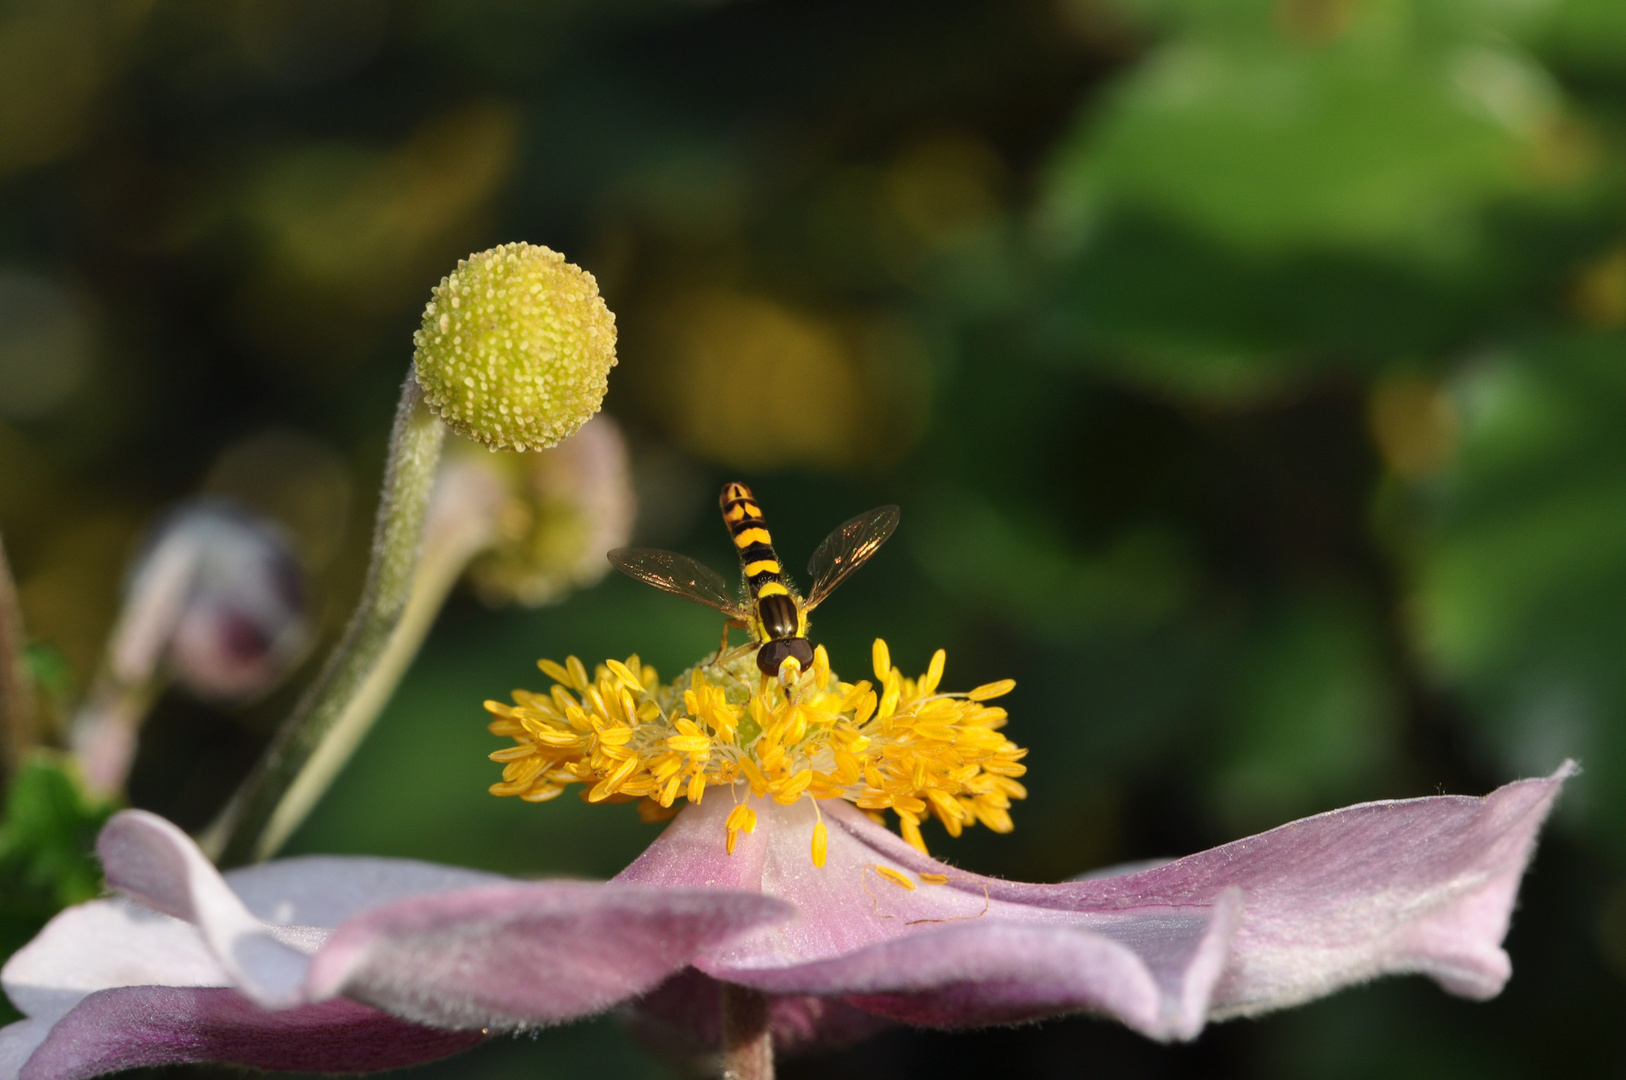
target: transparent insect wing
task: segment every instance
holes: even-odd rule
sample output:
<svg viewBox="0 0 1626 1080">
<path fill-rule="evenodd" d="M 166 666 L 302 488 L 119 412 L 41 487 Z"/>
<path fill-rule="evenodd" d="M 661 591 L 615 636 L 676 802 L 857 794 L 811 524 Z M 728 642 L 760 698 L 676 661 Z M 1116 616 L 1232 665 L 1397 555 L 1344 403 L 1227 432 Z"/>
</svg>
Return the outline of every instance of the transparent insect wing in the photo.
<svg viewBox="0 0 1626 1080">
<path fill-rule="evenodd" d="M 626 575 L 661 590 L 714 609 L 735 618 L 746 617 L 722 576 L 703 564 L 687 556 L 663 550 L 636 548 L 618 548 L 606 553 L 609 562 Z"/>
<path fill-rule="evenodd" d="M 865 512 L 840 525 L 820 544 L 810 560 L 808 569 L 812 583 L 805 609 L 811 610 L 878 550 L 894 531 L 900 519 L 900 509 L 893 504 Z"/>
</svg>

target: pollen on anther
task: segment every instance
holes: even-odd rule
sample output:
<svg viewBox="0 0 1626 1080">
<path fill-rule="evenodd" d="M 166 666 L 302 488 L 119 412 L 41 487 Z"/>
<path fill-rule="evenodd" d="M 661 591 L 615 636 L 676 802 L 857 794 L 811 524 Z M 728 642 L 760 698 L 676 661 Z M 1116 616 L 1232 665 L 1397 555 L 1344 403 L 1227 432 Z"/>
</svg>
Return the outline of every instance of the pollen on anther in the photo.
<svg viewBox="0 0 1626 1080">
<path fill-rule="evenodd" d="M 880 876 L 909 891 L 915 891 L 916 887 L 903 873 L 887 866 L 876 864 L 872 867 Z"/>
<path fill-rule="evenodd" d="M 487 702 L 492 734 L 513 739 L 514 745 L 493 755 L 504 771 L 492 794 L 539 802 L 555 798 L 569 785 L 584 784 L 588 802 L 638 801 L 645 821 L 665 820 L 678 812 L 680 799 L 699 805 L 709 786 L 729 787 L 736 803 L 724 824 L 728 851 L 735 850 L 740 832 L 753 832 L 757 813 L 740 799 L 747 794 L 789 807 L 802 798 L 847 800 L 880 824 L 893 815 L 903 839 L 924 853 L 923 823 L 935 817 L 951 837 L 974 825 L 1002 833 L 1011 829 L 1010 803 L 1025 796 L 1023 750 L 1002 734 L 1006 712 L 961 693 L 937 692 L 945 661 L 940 650 L 920 678 L 907 678 L 894 668 L 884 640 L 875 644 L 876 681 L 841 682 L 824 648 L 815 648 L 812 665 L 786 682 L 760 679 L 753 654 L 747 650 L 701 665 L 667 685 L 636 656 L 599 665 L 591 676 L 578 657 L 538 665 L 556 682 L 547 692 L 514 691 L 512 703 Z M 811 833 L 810 854 L 815 866 L 828 861 L 829 829 L 820 816 Z M 1011 688 L 1009 681 L 978 687 L 972 695 L 992 697 Z"/>
</svg>

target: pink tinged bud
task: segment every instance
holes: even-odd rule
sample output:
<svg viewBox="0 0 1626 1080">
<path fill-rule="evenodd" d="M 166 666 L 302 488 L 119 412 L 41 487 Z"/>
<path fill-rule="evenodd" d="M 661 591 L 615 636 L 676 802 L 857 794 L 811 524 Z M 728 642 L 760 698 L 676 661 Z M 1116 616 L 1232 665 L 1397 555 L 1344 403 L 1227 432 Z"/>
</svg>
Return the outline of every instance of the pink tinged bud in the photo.
<svg viewBox="0 0 1626 1080">
<path fill-rule="evenodd" d="M 127 685 L 144 683 L 157 675 L 167 675 L 198 697 L 226 701 L 249 700 L 266 692 L 285 676 L 302 655 L 309 636 L 305 574 L 281 530 L 227 504 L 197 503 L 176 511 L 157 527 L 129 576 L 124 610 L 111 642 L 109 658 L 113 677 Z"/>
<path fill-rule="evenodd" d="M 495 506 L 491 543 L 470 568 L 470 579 L 483 600 L 495 607 L 510 603 L 533 607 L 561 600 L 573 590 L 593 585 L 610 569 L 604 553 L 628 543 L 637 509 L 625 442 L 615 421 L 600 413 L 553 448 L 525 453 L 493 454 L 474 450 L 454 457 L 443 470 L 442 485 L 437 488 L 437 504 L 453 480 L 475 471 L 485 474 L 502 492 Z"/>
<path fill-rule="evenodd" d="M 308 640 L 305 573 L 280 529 L 225 503 L 206 500 L 181 507 L 155 527 L 129 571 L 121 614 L 112 633 L 101 674 L 73 723 L 73 748 L 88 786 L 98 792 L 116 791 L 123 785 L 136 750 L 138 732 L 148 708 L 167 679 L 206 701 L 239 702 L 256 698 L 276 685 L 301 658 Z"/>
</svg>

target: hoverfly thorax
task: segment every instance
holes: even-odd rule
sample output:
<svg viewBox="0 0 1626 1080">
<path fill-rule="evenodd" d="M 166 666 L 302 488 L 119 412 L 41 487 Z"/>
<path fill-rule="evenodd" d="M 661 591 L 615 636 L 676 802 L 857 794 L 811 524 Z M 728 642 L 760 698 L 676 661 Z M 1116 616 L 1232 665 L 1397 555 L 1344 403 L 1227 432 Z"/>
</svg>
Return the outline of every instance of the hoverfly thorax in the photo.
<svg viewBox="0 0 1626 1080">
<path fill-rule="evenodd" d="M 733 481 L 724 486 L 718 502 L 739 558 L 744 586 L 742 599 L 733 598 L 721 576 L 687 556 L 658 550 L 621 548 L 607 553 L 612 564 L 633 578 L 714 609 L 729 617 L 724 629 L 724 647 L 729 625 L 750 630 L 758 645 L 757 664 L 762 673 L 789 681 L 812 664 L 814 651 L 806 636 L 808 613 L 878 549 L 894 530 L 901 514 L 896 506 L 884 506 L 855 517 L 832 532 L 815 552 L 808 566 L 812 586 L 805 600 L 796 593 L 781 564 L 762 512 L 748 485 Z"/>
</svg>

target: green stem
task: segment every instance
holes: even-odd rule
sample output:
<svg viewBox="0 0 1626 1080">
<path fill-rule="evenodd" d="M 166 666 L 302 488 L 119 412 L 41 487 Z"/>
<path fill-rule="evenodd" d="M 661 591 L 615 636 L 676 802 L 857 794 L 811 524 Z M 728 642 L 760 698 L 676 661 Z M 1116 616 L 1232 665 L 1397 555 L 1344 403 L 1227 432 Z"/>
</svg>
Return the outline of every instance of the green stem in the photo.
<svg viewBox="0 0 1626 1080">
<path fill-rule="evenodd" d="M 375 530 L 373 556 L 358 608 L 345 634 L 320 674 L 273 740 L 249 779 L 202 842 L 226 866 L 262 860 L 273 854 L 318 795 L 344 758 L 324 747 L 338 730 L 352 749 L 386 699 L 406 662 L 396 651 L 392 672 L 381 668 L 412 597 L 424 524 L 445 433 L 444 425 L 427 409 L 414 374 L 408 376 L 397 412 Z M 320 768 L 301 781 L 314 762 Z"/>
<path fill-rule="evenodd" d="M 723 1037 L 722 1080 L 773 1080 L 775 1070 L 768 997 L 759 992 L 723 981 L 721 985 L 722 1033 Z"/>
</svg>

